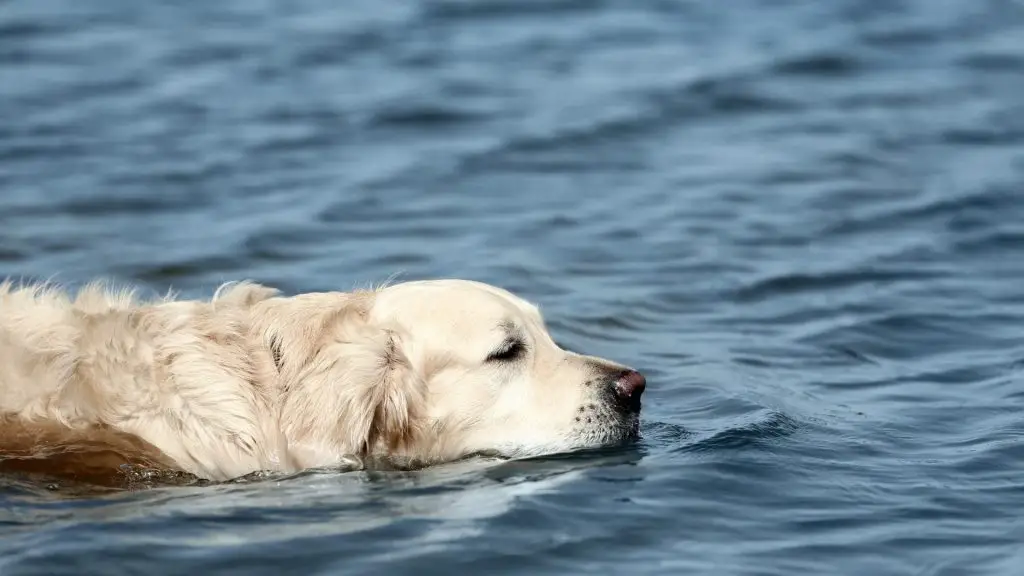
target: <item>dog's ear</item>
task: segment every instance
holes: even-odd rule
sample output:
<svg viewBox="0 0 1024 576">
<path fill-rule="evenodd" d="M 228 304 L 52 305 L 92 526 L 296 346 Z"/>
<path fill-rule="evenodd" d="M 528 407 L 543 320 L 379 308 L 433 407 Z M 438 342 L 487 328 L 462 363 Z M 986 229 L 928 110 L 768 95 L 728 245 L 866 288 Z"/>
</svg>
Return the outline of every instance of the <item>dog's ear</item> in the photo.
<svg viewBox="0 0 1024 576">
<path fill-rule="evenodd" d="M 299 371 L 312 361 L 330 331 L 345 323 L 365 321 L 373 296 L 367 293 L 317 292 L 288 297 L 270 297 L 255 304 L 252 308 L 252 329 L 260 345 L 273 359 L 280 376 L 281 386 L 288 387 L 294 380 Z"/>
<path fill-rule="evenodd" d="M 348 306 L 320 321 L 320 333 L 311 341 L 297 344 L 280 335 L 284 388 L 283 392 L 282 425 L 291 444 L 315 460 L 353 455 L 362 457 L 381 452 L 393 451 L 411 443 L 418 434 L 422 420 L 419 412 L 425 401 L 425 381 L 416 356 L 410 353 L 407 336 L 395 326 L 376 326 L 368 321 L 365 308 L 361 306 Z"/>
<path fill-rule="evenodd" d="M 369 455 L 378 450 L 393 451 L 409 444 L 418 433 L 421 420 L 420 412 L 425 404 L 426 386 L 422 372 L 416 367 L 407 351 L 408 338 L 395 328 L 379 328 L 364 324 L 343 326 L 337 339 L 321 352 L 325 362 L 334 362 L 329 378 L 337 384 L 337 400 L 343 408 L 338 415 L 338 436 L 356 448 L 359 455 Z"/>
</svg>

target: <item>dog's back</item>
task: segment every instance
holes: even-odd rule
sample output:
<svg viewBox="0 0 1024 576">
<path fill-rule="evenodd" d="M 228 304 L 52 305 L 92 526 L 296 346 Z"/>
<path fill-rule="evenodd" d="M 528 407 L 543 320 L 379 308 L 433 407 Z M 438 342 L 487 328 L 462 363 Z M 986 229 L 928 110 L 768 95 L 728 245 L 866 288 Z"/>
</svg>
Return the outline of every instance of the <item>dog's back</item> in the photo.
<svg viewBox="0 0 1024 576">
<path fill-rule="evenodd" d="M 139 305 L 132 290 L 114 290 L 99 282 L 86 285 L 73 297 L 56 286 L 43 284 L 17 285 L 4 281 L 0 286 L 0 416 L 15 416 L 40 421 L 54 421 L 69 425 L 93 423 L 93 415 L 88 413 L 88 390 L 76 384 L 76 369 L 84 351 L 95 345 L 108 346 L 115 344 L 111 335 L 97 329 L 105 318 L 117 324 Z"/>
<path fill-rule="evenodd" d="M 40 411 L 68 379 L 74 364 L 75 346 L 79 333 L 76 320 L 75 305 L 65 294 L 54 288 L 40 285 L 18 286 L 7 282 L 0 284 L 0 412 L 8 414 Z"/>
<path fill-rule="evenodd" d="M 222 287 L 212 301 L 177 301 L 170 298 L 139 303 L 131 292 L 111 290 L 98 283 L 86 286 L 73 297 L 53 287 L 4 283 L 0 285 L 0 420 L 14 419 L 44 425 L 56 424 L 79 431 L 100 425 L 136 435 L 159 448 L 187 469 L 212 477 L 229 477 L 279 459 L 281 438 L 274 415 L 273 363 L 268 350 L 261 350 L 249 327 L 248 311 L 252 304 L 274 295 L 274 290 L 246 283 Z"/>
</svg>

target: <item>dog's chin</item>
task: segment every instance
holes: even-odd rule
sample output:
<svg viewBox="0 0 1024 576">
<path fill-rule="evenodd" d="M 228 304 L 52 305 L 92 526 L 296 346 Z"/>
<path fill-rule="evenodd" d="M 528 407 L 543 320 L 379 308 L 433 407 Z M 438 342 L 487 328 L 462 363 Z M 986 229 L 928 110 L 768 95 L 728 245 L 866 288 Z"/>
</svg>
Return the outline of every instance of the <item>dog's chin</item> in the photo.
<svg viewBox="0 0 1024 576">
<path fill-rule="evenodd" d="M 606 409 L 598 413 L 592 424 L 586 425 L 575 430 L 578 443 L 587 448 L 613 447 L 634 442 L 640 438 L 640 412 L 612 409 Z"/>
<path fill-rule="evenodd" d="M 638 414 L 627 420 L 624 427 L 626 430 L 623 439 L 624 442 L 634 442 L 640 439 L 640 419 Z"/>
<path fill-rule="evenodd" d="M 634 443 L 640 439 L 640 419 L 638 414 L 625 415 L 601 426 L 582 430 L 574 430 L 572 435 L 547 444 L 509 446 L 477 451 L 473 455 L 506 459 L 519 459 L 532 458 L 607 448 L 620 447 Z"/>
<path fill-rule="evenodd" d="M 623 418 L 617 427 L 610 441 L 610 445 L 619 445 L 632 443 L 640 439 L 640 419 L 638 414 Z"/>
<path fill-rule="evenodd" d="M 632 413 L 628 414 L 621 414 L 591 436 L 592 442 L 589 448 L 615 447 L 630 444 L 640 439 L 640 420 L 639 413 Z"/>
</svg>

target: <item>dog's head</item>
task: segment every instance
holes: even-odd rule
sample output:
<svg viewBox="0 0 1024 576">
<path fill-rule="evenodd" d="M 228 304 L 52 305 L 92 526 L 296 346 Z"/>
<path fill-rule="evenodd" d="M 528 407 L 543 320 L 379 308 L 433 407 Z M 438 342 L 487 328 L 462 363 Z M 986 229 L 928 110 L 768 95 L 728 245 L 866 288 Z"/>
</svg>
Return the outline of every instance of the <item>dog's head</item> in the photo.
<svg viewBox="0 0 1024 576">
<path fill-rule="evenodd" d="M 448 460 L 475 453 L 493 453 L 508 457 L 531 456 L 620 443 L 638 436 L 641 395 L 646 381 L 638 372 L 611 361 L 565 351 L 553 341 L 537 308 L 507 291 L 485 284 L 458 279 L 401 283 L 377 291 L 360 293 L 321 293 L 265 300 L 254 308 L 261 335 L 274 358 L 283 392 L 282 427 L 299 462 L 306 466 L 328 465 L 345 456 L 399 456 L 422 464 Z"/>
</svg>

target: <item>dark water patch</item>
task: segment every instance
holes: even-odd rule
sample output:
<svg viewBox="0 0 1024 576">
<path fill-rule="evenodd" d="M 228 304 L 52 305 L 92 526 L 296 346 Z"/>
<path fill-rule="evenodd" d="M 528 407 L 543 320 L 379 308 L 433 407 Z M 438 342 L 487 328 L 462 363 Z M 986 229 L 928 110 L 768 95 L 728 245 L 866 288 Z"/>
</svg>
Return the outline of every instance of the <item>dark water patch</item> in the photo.
<svg viewBox="0 0 1024 576">
<path fill-rule="evenodd" d="M 1024 141 L 1024 124 L 1015 117 L 1011 120 L 1009 116 L 1005 121 L 993 120 L 986 126 L 967 127 L 951 129 L 942 134 L 942 139 L 945 143 L 953 145 L 982 146 L 1003 146 L 1019 144 Z"/>
<path fill-rule="evenodd" d="M 90 149 L 90 141 L 79 138 L 65 138 L 55 139 L 32 137 L 28 138 L 20 137 L 0 140 L 0 162 L 12 162 L 33 160 L 43 157 L 56 159 L 77 157 L 82 155 Z"/>
<path fill-rule="evenodd" d="M 24 42 L 59 34 L 69 31 L 67 27 L 58 21 L 21 18 L 14 18 L 0 22 L 0 42 Z"/>
<path fill-rule="evenodd" d="M 986 72 L 1001 72 L 1012 73 L 1024 70 L 1024 54 L 1014 53 L 986 52 L 967 54 L 960 60 L 959 64 L 968 70 Z"/>
<path fill-rule="evenodd" d="M 843 110 L 852 111 L 881 109 L 886 110 L 913 109 L 922 105 L 926 102 L 933 103 L 938 100 L 945 100 L 948 96 L 921 89 L 921 90 L 908 91 L 903 89 L 892 89 L 878 88 L 873 90 L 868 90 L 840 96 L 836 99 L 836 106 Z"/>
<path fill-rule="evenodd" d="M 28 253 L 13 247 L 9 247 L 0 245 L 0 261 L 13 262 L 29 257 Z"/>
<path fill-rule="evenodd" d="M 203 207 L 205 198 L 199 195 L 189 197 L 188 195 L 155 197 L 149 195 L 114 198 L 108 197 L 98 203 L 95 199 L 80 198 L 67 202 L 61 208 L 68 213 L 80 217 L 109 217 L 113 215 L 121 215 L 142 216 L 149 213 L 170 212 L 181 210 L 197 210 Z M 156 175 L 162 180 L 167 175 Z"/>
<path fill-rule="evenodd" d="M 335 31 L 329 34 L 320 34 L 306 39 L 300 44 L 291 60 L 291 65 L 304 70 L 343 65 L 365 55 L 378 53 L 389 48 L 397 35 L 383 29 L 378 28 L 349 32 Z"/>
<path fill-rule="evenodd" d="M 603 171 L 616 173 L 643 170 L 643 165 L 618 156 L 615 151 L 610 150 L 600 154 L 563 153 L 545 153 L 540 157 L 531 153 L 513 152 L 503 152 L 481 163 L 473 161 L 464 167 L 468 170 L 472 170 L 483 164 L 488 171 L 499 171 L 515 173 L 556 174 L 594 172 Z"/>
<path fill-rule="evenodd" d="M 220 179 L 230 176 L 232 169 L 227 163 L 209 163 L 176 167 L 156 167 L 149 173 L 128 172 L 112 174 L 107 179 L 109 185 L 120 187 L 146 187 L 145 191 L 148 195 L 155 196 L 154 192 L 163 191 L 168 195 L 179 196 L 181 198 L 164 199 L 158 209 L 172 209 L 186 206 L 192 209 L 199 209 L 208 201 L 204 194 L 192 192 L 193 187 L 210 187 Z M 145 201 L 134 199 L 113 208 L 112 212 L 124 211 L 129 212 L 150 210 Z M 157 204 L 152 199 L 150 204 Z"/>
<path fill-rule="evenodd" d="M 188 68 L 195 66 L 206 66 L 223 64 L 228 65 L 234 65 L 239 61 L 246 60 L 251 57 L 252 46 L 234 42 L 207 42 L 183 47 L 168 54 L 163 64 L 167 69 Z"/>
<path fill-rule="evenodd" d="M 934 43 L 937 39 L 942 37 L 946 27 L 944 24 L 934 25 L 923 25 L 919 23 L 901 23 L 897 25 L 882 26 L 865 30 L 861 35 L 861 40 L 867 45 L 880 48 L 891 49 L 904 49 L 917 48 Z"/>
<path fill-rule="evenodd" d="M 957 195 L 937 196 L 912 202 L 902 206 L 892 206 L 886 210 L 860 218 L 842 220 L 835 224 L 827 227 L 824 233 L 829 236 L 880 231 L 903 225 L 943 224 L 962 217 L 966 214 L 977 214 L 981 217 L 994 218 L 997 212 L 1003 210 L 1013 210 L 1017 205 L 1013 198 L 1013 194 L 1006 190 L 994 189 L 986 191 Z"/>
<path fill-rule="evenodd" d="M 818 383 L 824 387 L 865 390 L 872 389 L 880 390 L 892 388 L 898 388 L 902 385 L 925 384 L 954 385 L 988 380 L 997 381 L 1004 381 L 1008 374 L 1012 374 L 1011 370 L 1004 366 L 983 363 L 943 368 L 924 369 L 905 374 L 893 374 L 890 369 L 880 370 L 874 378 L 844 379 L 837 381 Z M 883 366 L 879 362 L 875 365 Z"/>
<path fill-rule="evenodd" d="M 381 197 L 373 195 L 366 195 L 351 199 L 344 199 L 327 207 L 318 214 L 318 219 L 324 222 L 331 223 L 350 221 L 359 221 L 373 218 L 386 213 L 390 208 Z"/>
<path fill-rule="evenodd" d="M 133 278 L 139 281 L 156 285 L 166 285 L 184 279 L 193 277 L 199 273 L 213 270 L 218 274 L 226 276 L 237 270 L 239 265 L 237 259 L 227 256 L 207 255 L 181 260 L 163 263 L 124 265 L 114 267 L 118 276 Z"/>
<path fill-rule="evenodd" d="M 479 21 L 495 19 L 505 20 L 510 18 L 571 16 L 600 10 L 605 2 L 598 0 L 593 1 L 581 0 L 499 0 L 481 3 L 470 0 L 432 0 L 425 5 L 424 17 L 440 20 Z"/>
<path fill-rule="evenodd" d="M 806 337 L 805 340 L 827 345 L 855 347 L 865 353 L 877 358 L 893 359 L 924 356 L 935 356 L 959 350 L 983 349 L 998 339 L 978 327 L 988 321 L 999 321 L 1007 319 L 998 315 L 976 314 L 955 314 L 947 312 L 894 312 L 874 319 L 859 321 L 848 326 L 830 328 Z M 923 353 L 921 347 L 927 347 Z"/>
<path fill-rule="evenodd" d="M 119 77 L 104 77 L 83 79 L 70 76 L 75 79 L 63 84 L 65 88 L 74 91 L 75 97 L 72 102 L 64 95 L 52 94 L 48 91 L 38 94 L 33 94 L 16 99 L 21 106 L 38 113 L 47 111 L 51 109 L 74 108 L 109 99 L 128 99 L 133 93 L 142 89 L 146 86 L 144 79 L 134 74 L 127 73 Z"/>
<path fill-rule="evenodd" d="M 754 302 L 774 297 L 805 293 L 817 293 L 847 289 L 863 284 L 874 285 L 886 285 L 904 282 L 918 282 L 936 277 L 936 274 L 923 271 L 903 270 L 859 269 L 855 271 L 838 271 L 813 275 L 794 273 L 768 278 L 754 282 L 737 290 L 734 297 L 739 302 Z"/>
<path fill-rule="evenodd" d="M 486 116 L 466 109 L 453 107 L 449 105 L 424 103 L 418 105 L 414 103 L 402 103 L 382 110 L 374 116 L 373 122 L 382 127 L 404 128 L 412 130 L 433 129 L 440 129 L 459 126 L 478 121 Z"/>
<path fill-rule="evenodd" d="M 1015 253 L 1024 250 L 1024 230 L 990 230 L 975 234 L 957 241 L 953 244 L 952 249 L 963 255 L 973 255 L 983 257 L 991 255 L 994 250 L 1002 254 L 1007 253 Z"/>
<path fill-rule="evenodd" d="M 467 171 L 501 169 L 516 171 L 531 169 L 560 173 L 568 168 L 604 170 L 609 165 L 595 158 L 593 149 L 616 144 L 618 139 L 626 138 L 652 128 L 652 117 L 641 113 L 637 113 L 623 117 L 611 118 L 603 122 L 590 124 L 576 128 L 567 127 L 550 134 L 518 137 L 508 140 L 496 149 L 467 158 L 460 169 Z M 621 150 L 608 150 L 607 159 L 613 167 L 633 167 L 631 163 L 623 163 Z M 589 153 L 573 152 L 558 154 L 561 149 L 589 149 Z"/>
<path fill-rule="evenodd" d="M 457 202 L 420 202 L 408 204 L 399 199 L 388 202 L 377 195 L 369 195 L 356 201 L 344 200 L 329 205 L 316 216 L 318 220 L 329 225 L 366 226 L 386 221 L 389 225 L 372 232 L 378 234 L 396 233 L 401 235 L 412 226 L 418 229 L 428 228 L 433 229 L 443 229 L 446 223 L 461 221 L 467 210 Z"/>
<path fill-rule="evenodd" d="M 161 195 L 145 194 L 141 192 L 137 195 L 127 195 L 117 196 L 105 195 L 100 198 L 81 197 L 58 200 L 46 208 L 30 204 L 24 204 L 6 207 L 0 213 L 0 221 L 22 218 L 37 218 L 41 216 L 66 215 L 81 218 L 107 218 L 113 216 L 143 217 L 148 214 L 196 210 L 200 210 L 207 205 L 207 199 L 201 195 Z M 167 174 L 159 174 L 151 177 L 161 178 Z"/>
<path fill-rule="evenodd" d="M 802 108 L 801 103 L 785 96 L 774 94 L 763 86 L 757 86 L 755 78 L 733 77 L 709 78 L 697 80 L 678 93 L 665 92 L 654 96 L 654 101 L 660 105 L 662 113 L 659 117 L 680 119 L 690 117 L 703 119 L 710 115 L 730 118 L 744 114 L 784 113 Z"/>
<path fill-rule="evenodd" d="M 808 365 L 853 367 L 859 365 L 877 366 L 881 364 L 880 360 L 851 345 L 839 345 L 819 342 L 813 336 L 781 344 L 746 344 L 734 347 L 730 357 L 732 361 L 745 366 L 771 369 L 782 368 L 798 371 L 803 367 Z"/>
<path fill-rule="evenodd" d="M 848 76 L 858 73 L 863 67 L 856 57 L 852 54 L 820 52 L 796 57 L 777 63 L 772 70 L 773 74 L 828 78 Z"/>
<path fill-rule="evenodd" d="M 296 133 L 283 134 L 270 129 L 261 140 L 248 146 L 248 153 L 256 156 L 273 157 L 279 157 L 285 155 L 300 155 L 307 151 L 318 151 L 324 148 L 329 148 L 341 142 L 344 134 L 309 127 Z"/>
<path fill-rule="evenodd" d="M 297 227 L 280 230 L 267 230 L 260 234 L 251 236 L 244 241 L 243 247 L 250 257 L 256 260 L 285 261 L 295 258 L 299 258 L 315 248 L 328 232 L 310 227 Z"/>
</svg>

